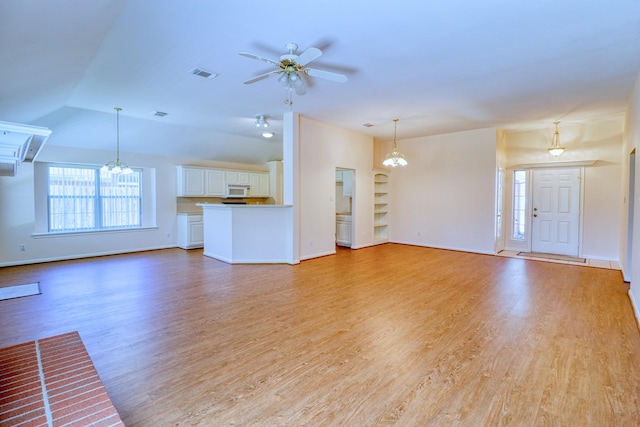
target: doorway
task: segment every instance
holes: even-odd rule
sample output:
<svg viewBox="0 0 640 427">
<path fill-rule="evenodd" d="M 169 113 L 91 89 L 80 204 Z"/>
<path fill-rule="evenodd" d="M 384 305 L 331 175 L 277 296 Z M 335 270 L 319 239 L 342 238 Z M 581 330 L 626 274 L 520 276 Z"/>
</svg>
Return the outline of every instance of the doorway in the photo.
<svg viewBox="0 0 640 427">
<path fill-rule="evenodd" d="M 629 164 L 629 186 L 627 199 L 628 203 L 627 236 L 626 265 L 624 271 L 624 280 L 627 282 L 631 282 L 632 276 L 632 271 L 631 267 L 632 263 L 633 229 L 635 196 L 635 160 L 636 153 L 635 149 L 630 153 Z"/>
<path fill-rule="evenodd" d="M 552 169 L 533 169 L 532 189 L 532 252 L 554 254 L 578 257 L 580 248 L 580 226 L 581 182 L 582 168 L 554 168 Z"/>
<path fill-rule="evenodd" d="M 336 230 L 335 235 L 336 245 L 351 248 L 353 243 L 354 217 L 353 212 L 355 189 L 355 170 L 343 168 L 336 168 L 335 191 Z"/>
</svg>

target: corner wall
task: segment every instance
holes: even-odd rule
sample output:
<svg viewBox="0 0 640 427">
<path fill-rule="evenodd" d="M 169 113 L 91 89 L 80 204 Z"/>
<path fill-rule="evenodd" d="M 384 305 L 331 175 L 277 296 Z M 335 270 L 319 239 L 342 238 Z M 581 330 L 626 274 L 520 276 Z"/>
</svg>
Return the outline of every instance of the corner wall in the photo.
<svg viewBox="0 0 640 427">
<path fill-rule="evenodd" d="M 483 129 L 396 141 L 399 149 L 406 157 L 409 164 L 405 167 L 397 167 L 392 172 L 390 182 L 390 241 L 399 243 L 489 254 L 494 254 L 495 226 L 497 156 L 496 152 L 497 132 L 495 128 Z"/>
<path fill-rule="evenodd" d="M 633 307 L 636 318 L 640 326 L 640 190 L 640 170 L 636 161 L 635 181 L 634 210 L 632 244 L 631 242 L 632 253 L 630 266 L 626 266 L 627 273 L 631 280 L 630 284 L 629 295 Z M 627 157 L 634 149 L 638 149 L 640 145 L 640 74 L 639 74 L 633 91 L 631 95 L 628 108 L 625 116 L 624 139 L 624 156 Z M 621 249 L 623 254 L 622 259 L 626 259 L 627 252 L 626 247 L 626 239 L 622 239 L 624 244 Z M 623 223 L 621 234 L 627 233 L 628 220 Z M 628 171 L 625 180 L 627 180 L 628 175 Z M 626 219 L 626 215 L 621 215 Z"/>
<path fill-rule="evenodd" d="M 335 213 L 335 167 L 355 169 L 354 188 L 354 203 L 352 207 L 353 227 L 353 249 L 373 245 L 373 179 L 372 174 L 373 138 L 368 136 L 343 129 L 300 116 L 300 165 L 299 170 L 300 212 L 300 259 L 307 259 L 335 253 L 336 218 Z"/>
</svg>

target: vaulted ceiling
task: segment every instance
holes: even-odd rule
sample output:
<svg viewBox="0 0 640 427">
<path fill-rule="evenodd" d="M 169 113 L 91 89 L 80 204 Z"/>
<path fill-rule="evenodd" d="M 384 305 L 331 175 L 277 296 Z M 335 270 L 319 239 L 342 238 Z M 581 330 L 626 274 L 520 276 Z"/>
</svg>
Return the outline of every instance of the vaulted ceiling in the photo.
<svg viewBox="0 0 640 427">
<path fill-rule="evenodd" d="M 590 120 L 623 112 L 640 68 L 640 1 L 614 0 L 603 2 L 540 0 L 524 2 L 505 0 L 451 0 L 447 2 L 330 0 L 320 2 L 225 0 L 57 0 L 2 0 L 0 10 L 0 120 L 49 127 L 53 132 L 47 144 L 113 150 L 115 138 L 115 107 L 121 107 L 121 142 L 123 151 L 248 163 L 261 163 L 281 157 L 281 119 L 283 112 L 294 111 L 311 118 L 388 141 L 393 135 L 393 118 L 399 118 L 398 138 L 405 138 L 494 126 L 514 130 L 548 127 L 556 120 L 566 122 Z M 324 51 L 309 67 L 347 74 L 346 84 L 309 78 L 307 95 L 294 97 L 291 108 L 284 103 L 284 90 L 274 77 L 248 85 L 243 81 L 274 69 L 270 64 L 237 55 L 243 50 L 278 61 L 288 41 L 298 43 L 299 53 L 312 46 Z M 270 117 L 276 137 L 265 141 L 253 125 L 257 113 Z M 219 74 L 211 80 L 189 73 L 196 67 Z M 166 117 L 154 117 L 155 110 L 169 113 Z"/>
</svg>

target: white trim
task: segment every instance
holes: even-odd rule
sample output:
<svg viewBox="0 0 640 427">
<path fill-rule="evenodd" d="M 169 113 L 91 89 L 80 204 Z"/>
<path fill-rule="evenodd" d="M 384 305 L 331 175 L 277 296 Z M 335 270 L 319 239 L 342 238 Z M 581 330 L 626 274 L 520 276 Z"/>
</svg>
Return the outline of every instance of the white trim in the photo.
<svg viewBox="0 0 640 427">
<path fill-rule="evenodd" d="M 305 260 L 322 257 L 336 254 L 336 252 L 334 249 L 333 251 L 329 251 L 312 254 L 300 257 L 300 261 Z"/>
<path fill-rule="evenodd" d="M 239 264 L 291 264 L 291 265 L 300 263 L 297 260 L 281 259 L 234 259 L 210 253 L 204 252 L 203 251 L 203 255 L 208 257 L 214 259 L 230 264 L 234 265 Z"/>
<path fill-rule="evenodd" d="M 438 246 L 436 245 L 404 241 L 391 240 L 387 243 L 393 243 L 406 245 L 423 247 L 428 248 L 448 250 L 463 252 L 480 254 L 491 255 L 495 255 L 495 253 L 491 251 L 481 251 L 474 249 L 446 246 Z"/>
<path fill-rule="evenodd" d="M 0 263 L 0 267 L 24 265 L 43 263 L 57 261 L 62 261 L 87 258 L 115 255 L 132 253 L 174 248 L 178 248 L 175 244 L 174 245 L 158 246 L 145 248 L 121 250 L 99 252 L 82 254 L 76 255 L 31 259 L 23 261 Z"/>
<path fill-rule="evenodd" d="M 636 320 L 638 327 L 640 327 L 640 311 L 639 306 L 636 302 L 633 294 L 631 290 L 632 289 L 629 289 L 628 294 Z"/>
<path fill-rule="evenodd" d="M 560 167 L 564 168 L 571 167 L 578 167 L 591 166 L 595 164 L 598 160 L 587 160 L 583 161 L 577 161 L 555 162 L 539 163 L 525 164 L 521 164 L 509 166 L 507 169 L 520 169 L 543 168 L 555 168 Z"/>
<path fill-rule="evenodd" d="M 43 233 L 32 233 L 30 237 L 37 238 L 64 237 L 98 234 L 113 233 L 132 232 L 143 231 L 157 230 L 160 228 L 156 226 L 152 226 L 148 227 L 125 228 L 119 229 L 103 229 L 80 231 L 53 232 Z"/>
</svg>

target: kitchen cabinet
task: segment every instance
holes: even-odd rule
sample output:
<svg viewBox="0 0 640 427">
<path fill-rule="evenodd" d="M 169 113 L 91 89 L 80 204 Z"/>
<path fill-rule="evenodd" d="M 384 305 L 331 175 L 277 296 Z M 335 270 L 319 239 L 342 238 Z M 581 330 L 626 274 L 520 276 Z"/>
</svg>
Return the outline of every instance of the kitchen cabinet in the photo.
<svg viewBox="0 0 640 427">
<path fill-rule="evenodd" d="M 177 190 L 177 196 L 182 197 L 221 197 L 225 195 L 225 175 L 223 170 L 211 169 L 197 167 L 183 166 L 178 166 L 177 177 L 178 177 Z"/>
<path fill-rule="evenodd" d="M 353 171 L 351 170 L 345 170 L 343 171 L 342 171 L 343 193 L 343 197 L 353 197 Z"/>
<path fill-rule="evenodd" d="M 250 172 L 240 171 L 226 171 L 225 179 L 226 178 L 226 183 L 233 184 L 246 185 L 250 185 Z"/>
<path fill-rule="evenodd" d="M 199 214 L 178 214 L 177 219 L 177 242 L 179 247 L 183 249 L 191 249 L 204 247 L 204 228 L 203 215 Z"/>
<path fill-rule="evenodd" d="M 336 244 L 339 246 L 351 247 L 352 215 L 345 215 L 337 214 L 336 217 Z"/>
<path fill-rule="evenodd" d="M 251 172 L 250 175 L 250 188 L 252 197 L 270 197 L 270 182 L 269 173 L 265 172 Z"/>
<path fill-rule="evenodd" d="M 205 195 L 205 169 L 201 168 L 178 166 L 177 175 L 178 180 L 177 187 L 177 195 L 186 197 L 203 196 Z"/>
<path fill-rule="evenodd" d="M 225 172 L 221 170 L 211 169 L 207 169 L 205 172 L 205 196 L 214 197 L 223 197 L 225 194 Z"/>
<path fill-rule="evenodd" d="M 383 243 L 388 241 L 389 200 L 389 177 L 387 172 L 376 171 L 374 174 L 374 225 L 374 230 L 373 235 L 374 239 L 374 243 Z"/>
<path fill-rule="evenodd" d="M 192 166 L 177 166 L 177 197 L 225 197 L 227 184 L 231 184 L 250 185 L 250 197 L 270 197 L 270 177 L 268 172 L 254 171 L 242 171 L 208 168 Z"/>
</svg>

